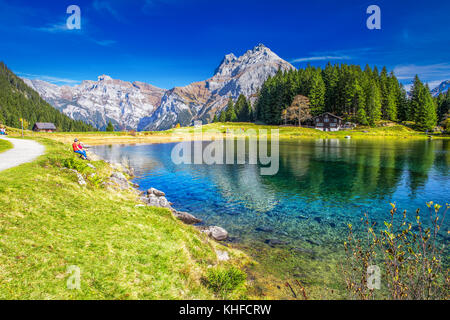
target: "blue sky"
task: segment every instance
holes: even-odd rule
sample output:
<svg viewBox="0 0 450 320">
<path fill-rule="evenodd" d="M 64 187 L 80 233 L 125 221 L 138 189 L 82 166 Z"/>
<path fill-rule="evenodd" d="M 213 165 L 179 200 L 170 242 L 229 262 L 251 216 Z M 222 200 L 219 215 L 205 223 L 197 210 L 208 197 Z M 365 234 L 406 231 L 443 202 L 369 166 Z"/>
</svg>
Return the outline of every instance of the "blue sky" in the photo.
<svg viewBox="0 0 450 320">
<path fill-rule="evenodd" d="M 384 66 L 394 71 L 403 83 L 408 84 L 416 73 L 433 87 L 443 80 L 450 79 L 450 23 L 448 23 L 449 1 L 441 1 L 438 5 L 424 1 L 342 1 L 314 0 L 278 1 L 230 0 L 225 1 L 207 0 L 142 0 L 48 1 L 0 0 L 0 59 L 21 76 L 46 80 L 58 84 L 74 85 L 86 79 L 94 80 L 101 74 L 128 81 L 142 81 L 164 88 L 184 85 L 209 78 L 226 53 L 240 55 L 261 42 L 298 68 L 308 64 L 324 66 L 326 62 Z M 366 26 L 367 6 L 377 4 L 381 9 L 381 30 L 369 30 Z M 67 30 L 67 6 L 77 4 L 81 10 L 81 30 Z"/>
</svg>

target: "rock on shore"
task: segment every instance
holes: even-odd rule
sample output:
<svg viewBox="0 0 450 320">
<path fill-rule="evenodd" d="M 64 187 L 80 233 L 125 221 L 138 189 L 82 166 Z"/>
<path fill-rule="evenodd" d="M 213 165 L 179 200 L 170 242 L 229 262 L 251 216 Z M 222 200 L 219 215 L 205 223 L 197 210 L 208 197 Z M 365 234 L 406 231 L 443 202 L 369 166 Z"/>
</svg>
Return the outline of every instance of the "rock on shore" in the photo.
<svg viewBox="0 0 450 320">
<path fill-rule="evenodd" d="M 215 240 L 219 241 L 223 241 L 227 239 L 228 237 L 228 232 L 224 229 L 220 227 L 216 226 L 211 226 L 207 227 L 200 227 L 199 230 Z"/>
<path fill-rule="evenodd" d="M 197 224 L 202 222 L 202 220 L 197 218 L 194 216 L 186 212 L 181 212 L 174 210 L 172 211 L 175 217 L 186 224 L 190 225 Z"/>
<path fill-rule="evenodd" d="M 132 188 L 140 195 L 140 200 L 148 206 L 163 208 L 169 209 L 177 219 L 188 225 L 195 225 L 201 223 L 202 220 L 189 213 L 175 210 L 170 202 L 168 201 L 164 192 L 151 187 L 145 192 L 138 192 L 135 187 L 122 172 L 130 176 L 134 175 L 132 169 L 127 169 L 127 172 L 124 171 L 125 167 L 119 164 L 108 162 L 115 171 L 114 171 L 106 184 L 109 186 L 117 186 L 123 190 Z M 228 232 L 223 228 L 216 226 L 202 226 L 197 228 L 216 241 L 225 241 L 228 237 Z"/>
</svg>

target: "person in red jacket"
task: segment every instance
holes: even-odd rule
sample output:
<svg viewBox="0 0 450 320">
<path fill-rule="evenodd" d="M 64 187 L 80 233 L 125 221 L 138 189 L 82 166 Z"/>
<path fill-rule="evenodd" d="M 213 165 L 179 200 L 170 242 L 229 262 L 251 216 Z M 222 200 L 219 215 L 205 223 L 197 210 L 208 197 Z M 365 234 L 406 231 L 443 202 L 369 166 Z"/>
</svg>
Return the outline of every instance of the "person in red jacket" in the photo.
<svg viewBox="0 0 450 320">
<path fill-rule="evenodd" d="M 75 139 L 73 145 L 72 143 L 73 151 L 76 153 L 81 155 L 82 157 L 82 159 L 87 160 L 87 156 L 86 152 L 81 144 L 78 139 Z"/>
</svg>

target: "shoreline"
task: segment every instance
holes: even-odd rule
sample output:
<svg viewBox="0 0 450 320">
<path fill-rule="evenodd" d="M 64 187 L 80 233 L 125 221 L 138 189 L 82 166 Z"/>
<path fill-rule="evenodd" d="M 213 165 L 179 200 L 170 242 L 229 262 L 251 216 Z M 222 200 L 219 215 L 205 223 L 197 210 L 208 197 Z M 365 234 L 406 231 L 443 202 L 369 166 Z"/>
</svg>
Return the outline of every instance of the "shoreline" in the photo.
<svg viewBox="0 0 450 320">
<path fill-rule="evenodd" d="M 332 132 L 325 132 L 313 129 L 300 127 L 287 127 L 279 126 L 259 125 L 248 123 L 215 123 L 203 125 L 200 139 L 193 134 L 199 134 L 194 127 L 186 127 L 164 131 L 140 132 L 70 132 L 38 133 L 30 131 L 26 131 L 26 135 L 32 137 L 43 137 L 67 144 L 72 142 L 74 136 L 89 145 L 140 144 L 151 144 L 174 143 L 182 141 L 209 141 L 226 138 L 227 130 L 232 130 L 235 138 L 249 137 L 245 134 L 249 130 L 254 130 L 257 132 L 260 130 L 279 130 L 279 141 L 299 141 L 321 139 L 345 139 L 346 135 L 352 139 L 359 140 L 363 139 L 372 140 L 424 140 L 428 139 L 437 140 L 445 140 L 450 139 L 450 135 L 446 134 L 427 134 L 423 132 L 415 131 L 403 125 L 397 124 L 389 126 L 368 128 L 364 127 L 352 130 Z M 13 135 L 20 135 L 20 129 L 9 128 L 9 132 Z"/>
<path fill-rule="evenodd" d="M 217 226 L 208 226 L 202 225 L 203 220 L 198 218 L 193 214 L 187 212 L 179 211 L 172 207 L 172 203 L 167 200 L 165 192 L 151 187 L 145 191 L 140 189 L 138 184 L 133 182 L 131 178 L 134 178 L 134 168 L 128 166 L 114 161 L 104 159 L 97 154 L 89 150 L 94 159 L 99 159 L 110 165 L 113 170 L 110 180 L 122 189 L 130 189 L 138 195 L 140 201 L 146 205 L 151 207 L 164 208 L 168 209 L 176 219 L 187 225 L 191 225 L 201 232 L 206 234 L 212 239 L 218 242 L 226 241 L 229 237 L 229 233 L 224 228 Z M 122 174 L 125 173 L 128 177 Z"/>
<path fill-rule="evenodd" d="M 354 136 L 348 135 L 352 138 L 349 139 L 344 136 L 314 137 L 303 136 L 297 137 L 280 137 L 278 142 L 295 142 L 321 140 L 341 140 L 345 141 L 352 140 L 386 140 L 409 141 L 432 140 L 436 141 L 443 140 L 449 140 L 450 137 L 432 137 L 432 138 L 421 136 Z M 83 141 L 88 141 L 90 146 L 100 146 L 123 145 L 142 145 L 165 144 L 169 144 L 183 142 L 211 142 L 220 139 L 225 139 L 226 135 L 220 135 L 201 139 L 186 139 L 182 138 L 175 140 L 167 138 L 155 140 L 147 139 L 132 140 L 129 138 L 120 140 L 100 141 L 96 139 L 91 140 L 91 139 L 82 138 Z M 245 136 L 234 136 L 235 139 L 242 138 L 249 138 Z M 271 140 L 269 135 L 267 141 Z"/>
</svg>

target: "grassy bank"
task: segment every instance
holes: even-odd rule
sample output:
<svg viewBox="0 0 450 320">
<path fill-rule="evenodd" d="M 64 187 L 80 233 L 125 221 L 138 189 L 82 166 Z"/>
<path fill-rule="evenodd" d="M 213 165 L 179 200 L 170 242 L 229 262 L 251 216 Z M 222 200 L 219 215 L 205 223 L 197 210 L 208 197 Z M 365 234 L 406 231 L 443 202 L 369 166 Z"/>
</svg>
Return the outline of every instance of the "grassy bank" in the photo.
<svg viewBox="0 0 450 320">
<path fill-rule="evenodd" d="M 257 131 L 263 129 L 267 130 L 278 129 L 280 140 L 319 139 L 332 139 L 334 138 L 343 139 L 347 136 L 357 139 L 427 139 L 429 135 L 414 130 L 406 126 L 392 123 L 384 127 L 362 127 L 352 130 L 333 132 L 323 132 L 318 130 L 307 128 L 270 126 L 247 123 L 215 123 L 202 126 L 203 136 L 204 141 L 222 137 L 226 134 L 227 130 L 235 130 L 236 134 L 239 135 L 238 131 L 242 129 L 245 131 L 252 129 Z M 87 144 L 93 145 L 106 144 L 128 144 L 151 143 L 162 143 L 177 142 L 184 138 L 192 136 L 194 132 L 194 127 L 186 127 L 179 129 L 173 129 L 165 131 L 141 132 L 95 132 L 73 133 L 35 133 L 30 131 L 26 131 L 26 136 L 39 137 L 47 137 L 67 144 L 72 142 L 75 136 Z M 18 135 L 21 133 L 16 129 L 10 129 L 11 135 Z M 450 137 L 438 134 L 432 136 L 440 139 Z"/>
<path fill-rule="evenodd" d="M 8 150 L 9 148 L 10 150 L 13 146 L 9 141 L 3 140 L 0 139 L 0 153 L 1 153 Z"/>
<path fill-rule="evenodd" d="M 0 179 L 0 299 L 187 299 L 246 298 L 244 285 L 223 291 L 230 268 L 235 265 L 241 267 L 249 261 L 242 253 L 224 247 L 212 241 L 192 227 L 184 225 L 173 217 L 169 210 L 137 205 L 137 195 L 133 192 L 106 189 L 100 185 L 112 172 L 111 167 L 102 161 L 91 162 L 97 169 L 82 168 L 88 186 L 79 186 L 76 174 L 63 168 L 68 159 L 73 159 L 73 155 L 67 146 L 47 139 L 36 139 L 47 147 L 47 153 L 34 162 L 1 172 Z M 68 290 L 67 285 L 69 266 L 77 266 L 81 273 L 81 290 Z M 217 250 L 228 251 L 231 258 L 229 262 L 218 262 Z M 217 274 L 226 275 L 217 281 Z"/>
</svg>

